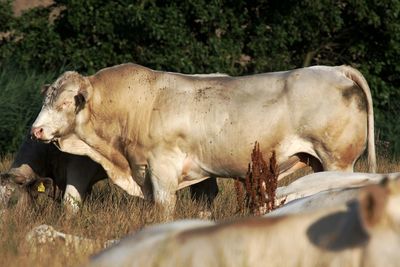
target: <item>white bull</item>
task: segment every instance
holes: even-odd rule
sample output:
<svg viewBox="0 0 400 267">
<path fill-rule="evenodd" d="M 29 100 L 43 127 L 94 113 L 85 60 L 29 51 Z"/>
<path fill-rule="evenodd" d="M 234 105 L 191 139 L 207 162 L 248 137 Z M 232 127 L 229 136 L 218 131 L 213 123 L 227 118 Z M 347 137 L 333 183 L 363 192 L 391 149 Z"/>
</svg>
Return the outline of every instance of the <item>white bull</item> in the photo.
<svg viewBox="0 0 400 267">
<path fill-rule="evenodd" d="M 219 76 L 198 76 L 156 71 L 134 64 L 124 64 L 102 70 L 92 76 L 85 77 L 75 72 L 66 72 L 47 88 L 42 109 L 32 127 L 32 135 L 45 142 L 56 141 L 62 151 L 88 156 L 101 164 L 115 183 L 132 195 L 148 197 L 152 188 L 155 202 L 171 208 L 176 200 L 175 190 L 198 182 L 210 176 L 223 177 L 244 177 L 250 160 L 250 153 L 256 140 L 260 143 L 263 152 L 275 151 L 282 177 L 308 164 L 316 171 L 325 170 L 353 171 L 353 165 L 368 145 L 368 155 L 371 172 L 375 170 L 374 128 L 372 102 L 370 90 L 363 76 L 356 70 L 347 66 L 332 67 L 318 66 L 288 71 L 239 77 Z M 148 167 L 145 173 L 143 165 Z"/>
</svg>

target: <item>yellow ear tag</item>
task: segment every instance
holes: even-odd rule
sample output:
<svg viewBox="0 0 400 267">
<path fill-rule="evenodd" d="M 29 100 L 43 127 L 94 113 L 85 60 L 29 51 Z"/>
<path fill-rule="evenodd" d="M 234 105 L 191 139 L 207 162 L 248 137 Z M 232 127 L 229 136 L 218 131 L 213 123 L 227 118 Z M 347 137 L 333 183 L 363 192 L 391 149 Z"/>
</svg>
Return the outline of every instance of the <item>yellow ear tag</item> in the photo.
<svg viewBox="0 0 400 267">
<path fill-rule="evenodd" d="M 44 182 L 40 182 L 40 184 L 38 186 L 37 191 L 40 192 L 44 193 L 45 191 L 45 187 L 43 183 Z"/>
</svg>

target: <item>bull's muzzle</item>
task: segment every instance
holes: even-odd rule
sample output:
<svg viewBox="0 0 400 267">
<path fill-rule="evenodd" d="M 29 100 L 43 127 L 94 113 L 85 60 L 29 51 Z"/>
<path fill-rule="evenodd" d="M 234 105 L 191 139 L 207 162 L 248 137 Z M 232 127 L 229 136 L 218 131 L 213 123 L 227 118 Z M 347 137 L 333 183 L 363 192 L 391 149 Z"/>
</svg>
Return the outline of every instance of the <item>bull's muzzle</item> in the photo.
<svg viewBox="0 0 400 267">
<path fill-rule="evenodd" d="M 31 135 L 32 139 L 41 140 L 43 139 L 44 131 L 42 127 L 32 127 L 31 130 Z"/>
</svg>

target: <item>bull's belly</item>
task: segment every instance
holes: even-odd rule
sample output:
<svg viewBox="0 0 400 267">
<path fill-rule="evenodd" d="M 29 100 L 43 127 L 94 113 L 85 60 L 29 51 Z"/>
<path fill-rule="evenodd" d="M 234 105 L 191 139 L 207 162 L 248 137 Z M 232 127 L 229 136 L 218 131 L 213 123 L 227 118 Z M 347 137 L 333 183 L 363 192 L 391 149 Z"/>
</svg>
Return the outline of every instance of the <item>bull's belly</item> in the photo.
<svg viewBox="0 0 400 267">
<path fill-rule="evenodd" d="M 206 148 L 207 153 L 193 154 L 187 157 L 186 162 L 183 167 L 185 175 L 183 180 L 193 180 L 208 176 L 212 176 L 224 178 L 229 178 L 240 177 L 244 178 L 248 170 L 249 165 L 251 162 L 251 155 L 254 148 L 254 143 L 249 143 L 248 145 L 240 146 L 231 146 L 228 148 L 218 148 L 217 145 Z M 264 160 L 268 162 L 272 155 L 272 151 L 275 151 L 276 159 L 278 165 L 282 164 L 292 156 L 299 152 L 311 154 L 317 157 L 312 144 L 308 141 L 297 136 L 288 136 L 272 146 L 263 146 L 261 141 L 260 143 L 260 147 Z"/>
</svg>

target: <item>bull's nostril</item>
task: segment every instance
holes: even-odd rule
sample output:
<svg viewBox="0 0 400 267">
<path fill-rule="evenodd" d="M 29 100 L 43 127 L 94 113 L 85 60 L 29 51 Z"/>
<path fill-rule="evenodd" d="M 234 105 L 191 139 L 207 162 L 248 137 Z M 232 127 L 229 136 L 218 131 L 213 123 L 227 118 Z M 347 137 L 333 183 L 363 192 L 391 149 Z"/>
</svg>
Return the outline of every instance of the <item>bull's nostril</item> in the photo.
<svg viewBox="0 0 400 267">
<path fill-rule="evenodd" d="M 43 135 L 43 129 L 42 127 L 38 128 L 40 127 L 32 127 L 31 132 L 31 137 L 35 139 L 41 139 Z"/>
</svg>

